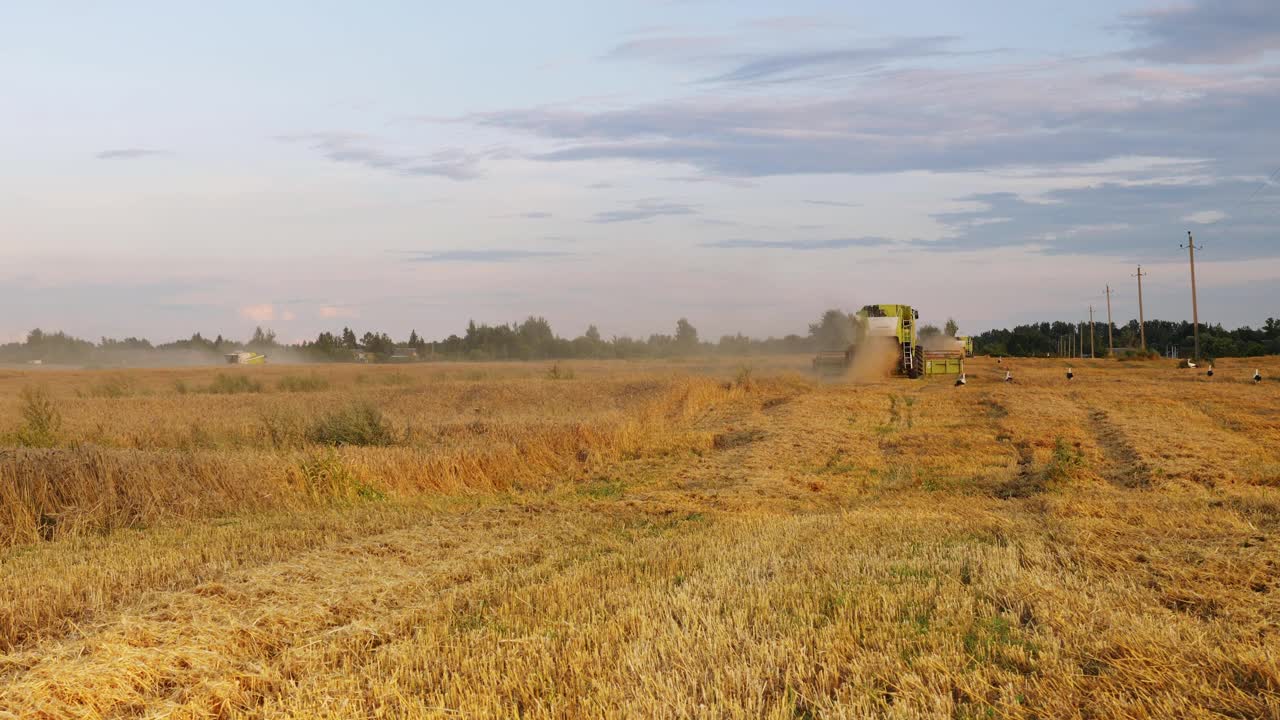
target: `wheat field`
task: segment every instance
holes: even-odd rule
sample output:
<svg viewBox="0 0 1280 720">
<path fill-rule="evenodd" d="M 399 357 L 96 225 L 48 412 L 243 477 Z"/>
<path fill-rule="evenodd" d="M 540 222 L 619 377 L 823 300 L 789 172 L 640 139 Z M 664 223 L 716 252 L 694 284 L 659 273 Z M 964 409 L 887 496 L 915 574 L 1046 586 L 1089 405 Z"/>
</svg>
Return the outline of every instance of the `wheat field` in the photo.
<svg viewBox="0 0 1280 720">
<path fill-rule="evenodd" d="M 810 375 L 805 357 L 730 360 L 99 370 L 0 370 L 0 718 L 1266 718 L 1280 715 L 1280 361 L 1222 361 L 1213 379 L 1167 362 L 1077 361 L 1071 382 L 1063 360 L 973 359 L 963 389 L 946 380 L 850 382 Z"/>
</svg>

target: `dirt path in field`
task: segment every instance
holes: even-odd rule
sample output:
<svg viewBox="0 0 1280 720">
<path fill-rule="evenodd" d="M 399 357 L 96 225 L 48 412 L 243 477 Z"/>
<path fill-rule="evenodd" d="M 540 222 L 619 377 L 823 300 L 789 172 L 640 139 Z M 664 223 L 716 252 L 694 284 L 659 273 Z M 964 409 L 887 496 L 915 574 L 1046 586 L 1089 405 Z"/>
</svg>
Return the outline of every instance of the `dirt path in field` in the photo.
<svg viewBox="0 0 1280 720">
<path fill-rule="evenodd" d="M 1132 443 L 1127 439 L 1122 431 L 1112 423 L 1106 411 L 1094 409 L 1090 414 L 1090 419 L 1096 441 L 1103 451 L 1108 462 L 1102 474 L 1109 482 L 1124 488 L 1149 488 L 1152 481 L 1150 468 L 1142 461 L 1140 455 Z"/>
</svg>

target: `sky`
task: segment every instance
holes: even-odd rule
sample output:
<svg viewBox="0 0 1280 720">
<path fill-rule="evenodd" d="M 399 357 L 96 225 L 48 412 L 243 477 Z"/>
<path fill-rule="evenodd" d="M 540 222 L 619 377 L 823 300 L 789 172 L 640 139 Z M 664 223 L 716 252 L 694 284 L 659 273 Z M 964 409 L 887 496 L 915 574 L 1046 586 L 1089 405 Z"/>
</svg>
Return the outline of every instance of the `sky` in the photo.
<svg viewBox="0 0 1280 720">
<path fill-rule="evenodd" d="M 669 332 L 685 316 L 706 336 L 799 334 L 827 308 L 905 302 L 936 325 L 953 316 L 965 333 L 1033 321 L 1105 319 L 1107 285 L 1117 323 L 1137 316 L 1135 271 L 1143 265 L 1147 318 L 1191 319 L 1187 232 L 1195 235 L 1201 320 L 1233 327 L 1280 315 L 1280 4 L 1273 0 L 915 1 L 884 3 L 730 0 L 545 1 L 540 3 L 280 0 L 269 2 L 0 0 L 0 342 L 18 339 L 34 326 L 89 337 L 247 336 L 260 324 L 292 342 L 344 327 L 440 339 L 475 322 L 504 323 L 540 314 L 563 336 L 579 335 L 592 322 L 607 336 Z"/>
</svg>

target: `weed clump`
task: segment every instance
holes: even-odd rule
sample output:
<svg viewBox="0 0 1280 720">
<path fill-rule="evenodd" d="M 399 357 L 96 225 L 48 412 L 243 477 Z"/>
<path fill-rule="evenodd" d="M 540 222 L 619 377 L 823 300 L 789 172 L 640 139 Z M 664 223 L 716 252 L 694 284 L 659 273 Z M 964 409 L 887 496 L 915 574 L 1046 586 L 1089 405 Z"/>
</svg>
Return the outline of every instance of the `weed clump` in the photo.
<svg viewBox="0 0 1280 720">
<path fill-rule="evenodd" d="M 342 457 L 332 448 L 326 452 L 301 459 L 298 468 L 306 491 L 313 500 L 334 502 L 371 501 L 380 501 L 385 499 L 385 493 L 361 480 L 343 461 Z"/>
<path fill-rule="evenodd" d="M 225 394 L 258 393 L 263 391 L 262 384 L 244 375 L 237 374 L 233 375 L 219 373 L 204 391 L 211 394 Z"/>
<path fill-rule="evenodd" d="M 111 399 L 128 397 L 141 393 L 134 379 L 123 375 L 119 375 L 106 378 L 90 386 L 82 395 L 89 397 Z"/>
<path fill-rule="evenodd" d="M 312 443 L 335 446 L 351 445 L 360 446 L 388 446 L 397 444 L 399 439 L 393 427 L 378 408 L 369 402 L 357 402 L 321 416 L 307 429 L 306 438 Z"/>
<path fill-rule="evenodd" d="M 328 379 L 316 373 L 306 375 L 288 375 L 281 378 L 277 384 L 277 389 L 284 392 L 314 392 L 327 390 L 331 386 Z"/>
<path fill-rule="evenodd" d="M 58 443 L 62 424 L 62 416 L 55 403 L 46 390 L 42 388 L 26 387 L 21 392 L 23 425 L 17 432 L 17 444 L 28 447 L 52 447 Z"/>
<path fill-rule="evenodd" d="M 563 367 L 557 362 L 548 370 L 547 375 L 548 379 L 555 380 L 572 380 L 575 376 L 574 371 L 568 367 Z"/>
</svg>

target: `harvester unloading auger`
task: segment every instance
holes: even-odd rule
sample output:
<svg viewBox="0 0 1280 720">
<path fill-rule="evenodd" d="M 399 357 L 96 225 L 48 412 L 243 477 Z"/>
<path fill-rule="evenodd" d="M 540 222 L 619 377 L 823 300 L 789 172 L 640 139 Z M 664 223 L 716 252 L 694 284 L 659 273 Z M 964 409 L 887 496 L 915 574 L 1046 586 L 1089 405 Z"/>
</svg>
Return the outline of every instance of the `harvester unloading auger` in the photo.
<svg viewBox="0 0 1280 720">
<path fill-rule="evenodd" d="M 925 375 L 958 375 L 963 372 L 964 344 L 952 338 L 942 342 L 943 347 L 923 348 L 917 338 L 918 311 L 907 305 L 865 305 L 853 318 L 853 343 L 843 350 L 820 351 L 812 362 L 816 371 L 830 373 L 842 373 L 856 367 L 863 367 L 876 375 L 886 371 L 890 374 L 915 378 Z"/>
</svg>

